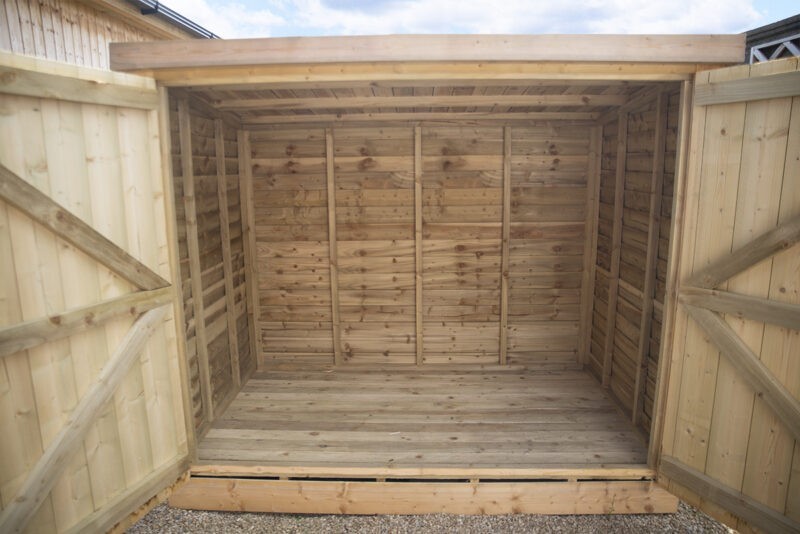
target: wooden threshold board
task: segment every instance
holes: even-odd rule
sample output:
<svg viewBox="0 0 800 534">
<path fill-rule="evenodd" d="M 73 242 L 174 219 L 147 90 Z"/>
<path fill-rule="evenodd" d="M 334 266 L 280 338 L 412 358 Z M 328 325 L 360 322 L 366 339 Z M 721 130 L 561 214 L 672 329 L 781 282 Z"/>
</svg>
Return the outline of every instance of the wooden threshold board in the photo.
<svg viewBox="0 0 800 534">
<path fill-rule="evenodd" d="M 654 476 L 646 466 L 647 447 L 596 380 L 580 369 L 545 370 L 506 366 L 456 368 L 401 366 L 390 368 L 292 368 L 286 366 L 256 373 L 200 442 L 193 475 L 227 476 L 357 478 L 492 479 L 560 479 L 575 481 L 594 478 L 634 480 Z"/>
</svg>

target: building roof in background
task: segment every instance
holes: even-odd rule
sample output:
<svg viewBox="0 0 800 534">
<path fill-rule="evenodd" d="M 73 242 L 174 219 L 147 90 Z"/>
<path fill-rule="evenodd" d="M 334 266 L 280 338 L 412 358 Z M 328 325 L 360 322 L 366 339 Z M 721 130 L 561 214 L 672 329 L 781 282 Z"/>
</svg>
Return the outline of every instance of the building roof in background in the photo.
<svg viewBox="0 0 800 534">
<path fill-rule="evenodd" d="M 746 32 L 746 48 L 744 62 L 750 63 L 800 55 L 798 47 L 800 43 L 800 14 L 793 16 Z"/>
</svg>

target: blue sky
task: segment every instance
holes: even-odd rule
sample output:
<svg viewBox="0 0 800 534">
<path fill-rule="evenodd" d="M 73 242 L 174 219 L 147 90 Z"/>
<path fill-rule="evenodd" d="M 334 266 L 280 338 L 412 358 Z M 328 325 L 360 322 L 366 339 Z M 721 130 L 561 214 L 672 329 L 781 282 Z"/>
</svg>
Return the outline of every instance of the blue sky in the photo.
<svg viewBox="0 0 800 534">
<path fill-rule="evenodd" d="M 498 33 L 503 34 L 544 33 L 736 33 L 767 24 L 800 13 L 800 4 L 794 0 L 469 0 L 167 0 L 162 3 L 224 38 L 330 35 L 365 35 L 411 33 Z"/>
</svg>

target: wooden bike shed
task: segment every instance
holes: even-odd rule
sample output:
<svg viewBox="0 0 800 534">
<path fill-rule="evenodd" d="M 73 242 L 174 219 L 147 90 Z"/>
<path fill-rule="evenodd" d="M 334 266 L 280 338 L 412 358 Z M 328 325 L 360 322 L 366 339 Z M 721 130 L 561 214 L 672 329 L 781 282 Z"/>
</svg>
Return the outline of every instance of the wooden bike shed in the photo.
<svg viewBox="0 0 800 534">
<path fill-rule="evenodd" d="M 2 121 L 3 277 L 10 312 L 1 334 L 10 403 L 4 417 L 21 432 L 3 443 L 28 460 L 4 468 L 3 527 L 58 530 L 107 527 L 189 469 L 190 477 L 171 494 L 172 505 L 205 509 L 330 513 L 634 513 L 675 511 L 676 494 L 741 529 L 796 531 L 800 512 L 798 373 L 800 87 L 797 60 L 726 68 L 743 54 L 742 36 L 390 36 L 112 44 L 111 55 L 113 74 L 3 54 Z M 37 438 L 38 418 L 67 406 L 75 411 Z M 40 400 L 49 384 L 60 397 Z"/>
</svg>

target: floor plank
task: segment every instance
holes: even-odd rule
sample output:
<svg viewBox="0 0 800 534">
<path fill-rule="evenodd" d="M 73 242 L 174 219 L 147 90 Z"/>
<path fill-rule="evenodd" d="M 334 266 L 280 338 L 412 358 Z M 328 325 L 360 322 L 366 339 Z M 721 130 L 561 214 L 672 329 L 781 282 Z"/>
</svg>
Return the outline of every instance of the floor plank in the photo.
<svg viewBox="0 0 800 534">
<path fill-rule="evenodd" d="M 255 374 L 198 445 L 199 464 L 224 465 L 379 468 L 480 468 L 503 469 L 569 466 L 576 469 L 616 465 L 645 465 L 647 446 L 598 383 L 582 370 L 529 370 L 524 367 L 493 367 L 483 368 L 380 368 L 358 367 L 305 369 L 277 368 Z"/>
</svg>

